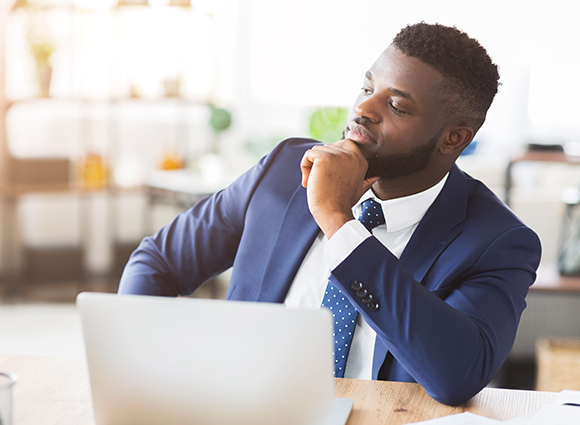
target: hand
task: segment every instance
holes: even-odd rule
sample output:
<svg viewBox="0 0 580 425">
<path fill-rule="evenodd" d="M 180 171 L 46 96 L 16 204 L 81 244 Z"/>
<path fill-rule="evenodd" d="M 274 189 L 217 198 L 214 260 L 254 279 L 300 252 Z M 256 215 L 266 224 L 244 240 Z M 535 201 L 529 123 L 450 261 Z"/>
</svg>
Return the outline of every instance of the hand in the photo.
<svg viewBox="0 0 580 425">
<path fill-rule="evenodd" d="M 348 138 L 332 144 L 318 145 L 306 152 L 301 160 L 302 180 L 302 185 L 306 188 L 309 208 L 315 220 L 328 239 L 341 227 L 348 221 L 354 219 L 351 208 L 378 178 L 365 179 L 368 163 L 355 143 Z"/>
</svg>

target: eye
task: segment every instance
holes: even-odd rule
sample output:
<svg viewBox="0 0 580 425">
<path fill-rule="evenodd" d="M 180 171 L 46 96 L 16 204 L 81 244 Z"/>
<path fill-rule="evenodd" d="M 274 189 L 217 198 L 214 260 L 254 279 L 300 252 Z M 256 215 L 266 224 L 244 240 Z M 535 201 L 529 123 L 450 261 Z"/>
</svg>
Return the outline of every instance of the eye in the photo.
<svg viewBox="0 0 580 425">
<path fill-rule="evenodd" d="M 373 93 L 372 92 L 371 90 L 364 87 L 362 87 L 361 90 L 365 95 L 369 95 Z"/>
<path fill-rule="evenodd" d="M 403 110 L 398 108 L 393 102 L 389 102 L 389 105 L 392 110 L 397 114 L 405 114 L 408 113 Z"/>
</svg>

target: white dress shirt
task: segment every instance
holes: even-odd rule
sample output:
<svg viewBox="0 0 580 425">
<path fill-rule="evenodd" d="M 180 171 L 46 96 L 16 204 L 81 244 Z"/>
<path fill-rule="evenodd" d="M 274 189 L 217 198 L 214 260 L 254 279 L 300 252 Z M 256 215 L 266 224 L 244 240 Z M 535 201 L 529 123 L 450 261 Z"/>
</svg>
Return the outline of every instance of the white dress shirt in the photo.
<svg viewBox="0 0 580 425">
<path fill-rule="evenodd" d="M 287 307 L 316 309 L 320 308 L 331 271 L 349 256 L 371 234 L 357 219 L 348 222 L 336 232 L 329 241 L 321 231 L 315 240 L 298 271 L 284 302 Z M 361 211 L 361 203 L 370 198 L 381 204 L 387 224 L 376 227 L 372 234 L 399 259 L 418 224 L 443 188 L 448 174 L 438 184 L 420 193 L 405 197 L 385 201 L 379 200 L 371 189 L 363 195 L 353 209 L 353 216 L 358 217 Z M 345 371 L 344 378 L 372 379 L 372 364 L 376 334 L 359 313 Z"/>
</svg>

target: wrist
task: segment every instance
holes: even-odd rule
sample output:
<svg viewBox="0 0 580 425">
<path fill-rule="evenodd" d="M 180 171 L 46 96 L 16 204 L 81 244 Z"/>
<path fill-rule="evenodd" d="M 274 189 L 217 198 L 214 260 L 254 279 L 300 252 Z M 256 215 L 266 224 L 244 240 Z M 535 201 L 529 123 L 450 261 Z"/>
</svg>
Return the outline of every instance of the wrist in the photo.
<svg viewBox="0 0 580 425">
<path fill-rule="evenodd" d="M 325 214 L 324 217 L 314 217 L 321 230 L 325 235 L 328 240 L 341 228 L 348 222 L 355 219 L 351 213 L 338 212 L 334 213 Z"/>
</svg>

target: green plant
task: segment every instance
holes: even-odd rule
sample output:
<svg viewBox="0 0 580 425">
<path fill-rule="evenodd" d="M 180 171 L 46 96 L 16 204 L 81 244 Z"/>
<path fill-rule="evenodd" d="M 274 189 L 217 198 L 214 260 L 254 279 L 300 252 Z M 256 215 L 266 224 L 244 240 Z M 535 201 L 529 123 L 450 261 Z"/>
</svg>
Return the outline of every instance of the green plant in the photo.
<svg viewBox="0 0 580 425">
<path fill-rule="evenodd" d="M 310 117 L 309 133 L 312 138 L 325 143 L 335 142 L 342 139 L 342 135 L 348 118 L 348 110 L 340 107 L 321 107 L 312 113 Z"/>
<path fill-rule="evenodd" d="M 54 48 L 53 44 L 46 39 L 42 38 L 35 39 L 33 36 L 27 38 L 30 46 L 30 50 L 35 60 L 36 65 L 37 69 L 41 69 L 45 67 L 49 66 L 50 58 L 54 52 L 55 48 Z"/>
<path fill-rule="evenodd" d="M 210 105 L 211 108 L 210 125 L 213 131 L 217 133 L 224 131 L 230 127 L 232 120 L 230 112 L 225 109 L 216 107 L 212 105 Z"/>
<path fill-rule="evenodd" d="M 231 114 L 228 110 L 221 108 L 216 107 L 210 103 L 211 113 L 209 121 L 209 124 L 213 131 L 213 137 L 212 146 L 210 151 L 214 153 L 219 153 L 220 149 L 220 133 L 226 130 L 231 126 L 232 120 Z"/>
</svg>

